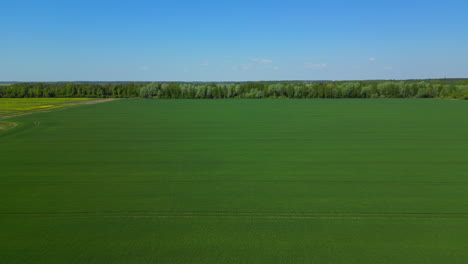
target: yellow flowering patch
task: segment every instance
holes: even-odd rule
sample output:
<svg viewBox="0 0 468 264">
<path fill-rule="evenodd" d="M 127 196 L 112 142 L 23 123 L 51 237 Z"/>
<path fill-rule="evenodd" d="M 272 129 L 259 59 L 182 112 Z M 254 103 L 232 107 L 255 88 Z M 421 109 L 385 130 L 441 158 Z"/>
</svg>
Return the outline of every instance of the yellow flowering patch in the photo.
<svg viewBox="0 0 468 264">
<path fill-rule="evenodd" d="M 71 106 L 72 104 L 79 103 L 85 101 L 95 100 L 96 99 L 82 98 L 0 98 L 0 117 L 12 116 L 41 111 L 45 111 L 59 108 Z"/>
</svg>

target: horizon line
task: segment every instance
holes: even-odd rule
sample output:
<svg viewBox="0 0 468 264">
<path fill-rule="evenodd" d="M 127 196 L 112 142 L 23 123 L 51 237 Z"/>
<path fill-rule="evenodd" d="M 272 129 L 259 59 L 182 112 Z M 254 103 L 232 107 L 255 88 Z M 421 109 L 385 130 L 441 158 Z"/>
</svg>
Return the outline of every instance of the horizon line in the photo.
<svg viewBox="0 0 468 264">
<path fill-rule="evenodd" d="M 57 81 L 0 81 L 0 83 L 4 84 L 25 83 L 62 83 L 95 82 L 111 83 L 120 82 L 124 83 L 135 82 L 150 82 L 171 83 L 169 82 L 178 83 L 220 83 L 227 82 L 225 83 L 248 82 L 311 82 L 338 82 L 342 81 L 346 82 L 357 81 L 403 81 L 426 80 L 468 80 L 468 77 L 444 77 L 442 78 L 417 78 L 395 79 L 346 79 L 341 80 L 321 79 L 294 79 L 272 80 L 248 80 L 236 81 L 230 80 L 216 81 L 212 80 L 196 81 L 195 80 L 189 81 L 163 80 L 165 81 L 149 80 L 112 80 L 114 81 L 106 80 L 81 80 L 67 81 L 63 80 Z"/>
</svg>

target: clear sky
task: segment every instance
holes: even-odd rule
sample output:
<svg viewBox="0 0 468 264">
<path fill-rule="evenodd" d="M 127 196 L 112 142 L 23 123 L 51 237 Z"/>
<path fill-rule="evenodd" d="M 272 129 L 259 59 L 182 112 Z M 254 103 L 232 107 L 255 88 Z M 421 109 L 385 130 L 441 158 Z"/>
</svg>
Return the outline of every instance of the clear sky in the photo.
<svg viewBox="0 0 468 264">
<path fill-rule="evenodd" d="M 352 1 L 322 0 L 300 1 L 296 0 L 268 1 L 243 0 L 229 1 L 212 0 L 188 1 L 166 0 L 108 0 L 42 1 L 0 0 L 0 81 L 203 81 L 298 80 L 393 79 L 459 77 L 468 77 L 468 0 L 423 1 L 415 0 Z"/>
</svg>

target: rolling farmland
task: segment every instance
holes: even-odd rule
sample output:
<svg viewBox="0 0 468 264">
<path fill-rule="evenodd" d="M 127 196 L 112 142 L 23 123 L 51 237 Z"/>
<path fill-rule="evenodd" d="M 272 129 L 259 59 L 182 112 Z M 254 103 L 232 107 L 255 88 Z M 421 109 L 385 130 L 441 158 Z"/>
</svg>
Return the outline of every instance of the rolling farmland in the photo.
<svg viewBox="0 0 468 264">
<path fill-rule="evenodd" d="M 468 242 L 468 101 L 427 99 L 249 100 L 160 100 L 127 99 L 15 117 L 1 120 L 20 124 L 0 137 L 0 263 L 466 263 Z"/>
</svg>

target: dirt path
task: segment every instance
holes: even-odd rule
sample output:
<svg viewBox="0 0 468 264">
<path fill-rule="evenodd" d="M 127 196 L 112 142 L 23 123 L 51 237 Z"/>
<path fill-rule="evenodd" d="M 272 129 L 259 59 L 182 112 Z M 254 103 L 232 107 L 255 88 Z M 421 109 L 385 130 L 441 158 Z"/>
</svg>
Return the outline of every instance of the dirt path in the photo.
<svg viewBox="0 0 468 264">
<path fill-rule="evenodd" d="M 64 105 L 73 105 L 90 104 L 94 104 L 106 102 L 118 100 L 120 100 L 121 99 L 113 98 L 105 98 L 107 99 L 102 99 L 90 100 L 86 101 L 78 102 L 65 103 Z"/>
</svg>

